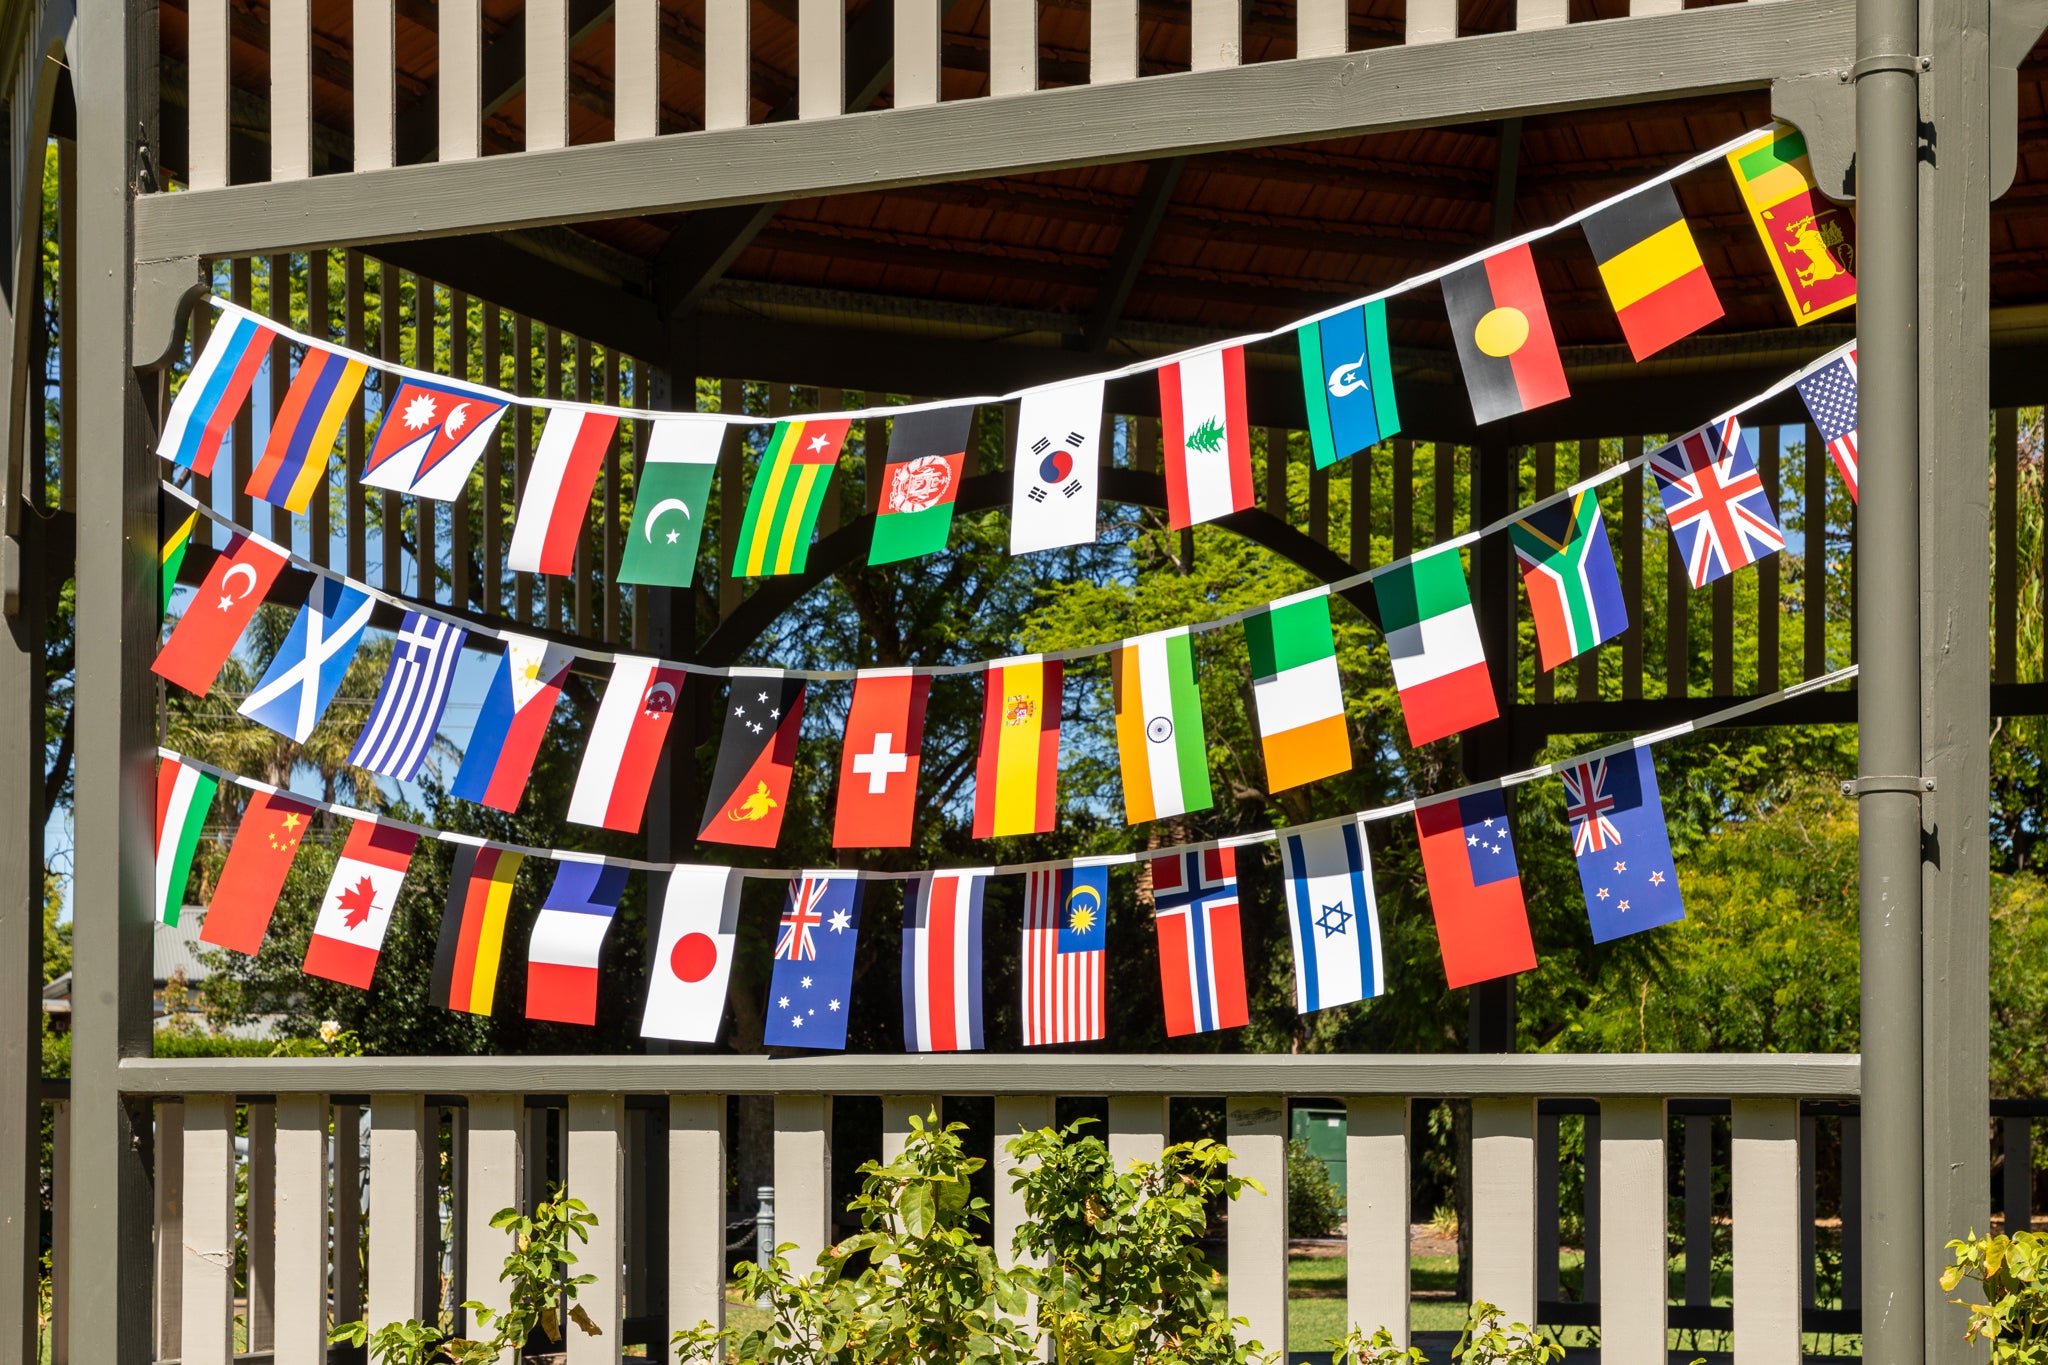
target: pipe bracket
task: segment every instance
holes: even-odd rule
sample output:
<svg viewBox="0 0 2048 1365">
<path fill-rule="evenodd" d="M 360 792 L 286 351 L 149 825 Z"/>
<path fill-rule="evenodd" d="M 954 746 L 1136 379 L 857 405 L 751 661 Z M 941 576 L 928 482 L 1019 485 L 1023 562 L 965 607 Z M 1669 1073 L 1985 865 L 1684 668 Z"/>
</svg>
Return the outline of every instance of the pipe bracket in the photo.
<svg viewBox="0 0 2048 1365">
<path fill-rule="evenodd" d="M 1857 798 L 1874 793 L 1900 793 L 1918 796 L 1936 791 L 1936 780 L 1929 776 L 1891 775 L 1871 775 L 1841 782 L 1841 791 L 1844 796 Z"/>
<path fill-rule="evenodd" d="M 1865 75 L 1880 72 L 1900 72 L 1914 74 L 1931 69 L 1932 62 L 1930 57 L 1895 53 L 1871 54 L 1859 60 L 1850 68 L 1846 78 L 1851 81 L 1859 80 Z"/>
</svg>

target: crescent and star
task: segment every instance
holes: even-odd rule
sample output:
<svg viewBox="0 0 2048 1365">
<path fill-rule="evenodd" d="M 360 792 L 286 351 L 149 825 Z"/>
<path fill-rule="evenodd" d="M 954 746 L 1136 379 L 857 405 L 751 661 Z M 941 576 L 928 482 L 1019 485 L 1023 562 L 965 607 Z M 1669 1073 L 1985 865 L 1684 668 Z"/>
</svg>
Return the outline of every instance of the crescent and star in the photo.
<svg viewBox="0 0 2048 1365">
<path fill-rule="evenodd" d="M 247 597 L 254 591 L 257 585 L 257 575 L 254 568 L 247 564 L 239 564 L 228 570 L 222 579 L 221 586 L 226 595 L 220 601 L 220 610 L 228 610 L 234 603 Z M 232 585 L 238 576 L 246 575 L 248 583 L 247 589 L 240 593 L 233 593 Z"/>
<path fill-rule="evenodd" d="M 644 525 L 643 536 L 646 541 L 651 544 L 656 523 L 665 512 L 671 509 L 680 510 L 686 518 L 691 518 L 691 512 L 686 502 L 678 498 L 668 498 L 660 501 L 651 510 Z M 677 538 L 675 533 L 670 533 L 669 543 L 676 543 Z"/>
</svg>

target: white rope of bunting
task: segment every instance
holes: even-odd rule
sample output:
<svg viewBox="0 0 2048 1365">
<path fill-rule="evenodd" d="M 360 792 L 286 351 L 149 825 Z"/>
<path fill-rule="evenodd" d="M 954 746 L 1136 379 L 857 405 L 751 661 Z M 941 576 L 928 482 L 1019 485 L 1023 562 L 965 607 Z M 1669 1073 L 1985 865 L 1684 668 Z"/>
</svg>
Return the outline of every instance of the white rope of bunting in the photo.
<svg viewBox="0 0 2048 1365">
<path fill-rule="evenodd" d="M 1385 288 L 1267 331 L 1250 333 L 1150 359 L 1142 359 L 1113 370 L 1028 386 L 1003 394 L 790 415 L 787 420 L 853 420 L 962 406 L 1007 403 L 1032 393 L 1090 381 L 1110 381 L 1159 370 L 1197 355 L 1271 340 L 1367 303 L 1380 301 L 1429 284 L 1490 257 L 1563 231 L 1617 204 L 1715 162 L 1778 125 L 1774 123 L 1762 129 L 1750 129 L 1659 174 L 1557 221 L 1407 278 Z M 740 414 L 663 411 L 505 393 L 467 380 L 410 367 L 304 333 L 220 297 L 210 296 L 209 302 L 224 314 L 245 317 L 283 337 L 361 362 L 374 370 L 464 390 L 482 398 L 532 409 L 589 411 L 629 419 L 663 419 L 708 420 L 747 425 L 769 425 L 784 419 Z"/>
<path fill-rule="evenodd" d="M 856 869 L 733 868 L 741 876 L 785 881 L 804 875 L 826 875 L 874 881 L 908 881 L 935 871 L 1005 876 L 1076 867 L 1118 867 L 1185 853 L 1274 843 L 1284 836 L 1352 823 L 1361 825 L 1392 818 L 1483 791 L 1511 788 L 1554 776 L 1576 765 L 1726 724 L 1780 702 L 1822 690 L 1858 676 L 1858 665 L 1851 665 L 1700 717 L 1564 759 L 1447 791 L 1313 822 L 1228 836 L 1224 838 L 1148 850 L 976 867 L 888 871 Z M 653 873 L 705 864 L 660 862 L 517 844 L 411 823 L 339 803 L 307 796 L 196 760 L 168 747 L 160 747 L 157 754 L 253 792 L 279 795 L 317 810 L 352 820 L 374 819 L 383 825 L 447 843 L 502 850 L 545 860 L 600 863 Z"/>
<path fill-rule="evenodd" d="M 169 497 L 229 532 L 251 539 L 285 558 L 295 568 L 323 578 L 336 580 L 377 600 L 460 627 L 470 634 L 501 640 L 523 632 L 492 627 L 376 587 L 325 567 L 230 519 L 171 482 L 160 484 Z M 1471 545 L 1541 511 L 1597 487 L 1649 462 L 1654 449 L 1592 474 L 1547 497 L 1486 524 L 1409 555 L 1351 574 L 1304 593 L 1340 594 L 1421 559 Z M 1844 355 L 1857 344 L 1852 340 L 1811 362 L 1702 425 L 1715 426 L 1790 389 L 1809 374 Z M 1048 651 L 1041 657 L 1064 662 L 1100 656 L 1121 648 L 1125 640 Z M 729 677 L 738 672 L 761 674 L 762 667 L 731 667 L 662 660 L 660 665 L 700 676 Z M 1186 626 L 1190 632 L 1207 632 L 1235 625 L 1273 604 L 1268 602 Z M 953 676 L 977 674 L 987 667 L 986 661 L 966 664 L 916 665 L 907 670 L 914 675 Z M 850 681 L 867 670 L 766 669 L 810 681 Z M 619 654 L 570 644 L 563 647 L 577 658 L 601 664 L 613 663 Z"/>
</svg>

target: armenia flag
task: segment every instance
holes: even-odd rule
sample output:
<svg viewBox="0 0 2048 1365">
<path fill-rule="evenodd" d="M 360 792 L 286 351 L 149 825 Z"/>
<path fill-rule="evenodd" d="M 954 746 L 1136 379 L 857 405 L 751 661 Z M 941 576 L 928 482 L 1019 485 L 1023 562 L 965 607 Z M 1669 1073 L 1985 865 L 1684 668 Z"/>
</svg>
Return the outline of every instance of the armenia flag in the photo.
<svg viewBox="0 0 2048 1365">
<path fill-rule="evenodd" d="M 1548 671 L 1623 632 L 1628 626 L 1626 608 L 1596 492 L 1590 489 L 1529 514 L 1510 527 L 1511 539 L 1521 566 L 1537 634 L 1541 667 Z"/>
<path fill-rule="evenodd" d="M 1818 195 L 1803 133 L 1781 122 L 1728 154 L 1728 162 L 1796 323 L 1803 325 L 1852 305 L 1856 300 L 1854 222 L 1850 211 Z"/>
<path fill-rule="evenodd" d="M 446 903 L 440 925 L 429 1001 L 438 1008 L 484 1016 L 491 1016 L 501 960 L 506 917 L 523 855 L 503 849 L 462 844 L 455 851 Z"/>
<path fill-rule="evenodd" d="M 1126 640 L 1111 655 L 1114 714 L 1128 824 L 1209 809 L 1214 804 L 1209 775 L 1201 704 L 1188 628 L 1184 627 Z"/>
<path fill-rule="evenodd" d="M 824 502 L 849 426 L 848 419 L 793 419 L 776 422 L 756 474 L 739 534 L 732 571 L 740 577 L 803 573 L 818 513 Z"/>
<path fill-rule="evenodd" d="M 1035 654 L 993 662 L 985 670 L 985 702 L 981 744 L 976 771 L 973 838 L 1051 832 L 1056 821 L 1063 664 Z"/>
<path fill-rule="evenodd" d="M 1667 182 L 1630 196 L 1584 220 L 1582 226 L 1633 356 L 1638 362 L 1723 316 L 1723 310 L 1671 184 Z"/>
<path fill-rule="evenodd" d="M 1562 773 L 1576 861 L 1595 942 L 1600 943 L 1684 919 L 1684 910 L 1650 748 L 1644 746 L 1570 765 Z"/>
<path fill-rule="evenodd" d="M 1530 247 L 1526 243 L 1500 251 L 1444 276 L 1442 287 L 1453 335 L 1477 424 L 1485 424 L 1568 398 L 1569 390 Z"/>
<path fill-rule="evenodd" d="M 1314 467 L 1321 470 L 1400 432 L 1393 380 L 1384 300 L 1374 300 L 1299 328 L 1296 333 Z"/>
<path fill-rule="evenodd" d="M 313 492 L 324 479 L 339 430 L 367 376 L 367 365 L 320 347 L 309 347 L 273 420 L 264 451 L 253 470 L 245 491 L 251 496 L 301 515 L 307 512 Z"/>
<path fill-rule="evenodd" d="M 964 469 L 964 455 L 974 412 L 972 404 L 906 413 L 893 418 L 869 560 L 871 564 L 897 562 L 935 553 L 945 548 Z"/>
<path fill-rule="evenodd" d="M 1502 790 L 1496 787 L 1467 796 L 1418 806 L 1416 816 L 1424 868 L 1450 989 L 1533 969 L 1536 961 Z"/>
</svg>

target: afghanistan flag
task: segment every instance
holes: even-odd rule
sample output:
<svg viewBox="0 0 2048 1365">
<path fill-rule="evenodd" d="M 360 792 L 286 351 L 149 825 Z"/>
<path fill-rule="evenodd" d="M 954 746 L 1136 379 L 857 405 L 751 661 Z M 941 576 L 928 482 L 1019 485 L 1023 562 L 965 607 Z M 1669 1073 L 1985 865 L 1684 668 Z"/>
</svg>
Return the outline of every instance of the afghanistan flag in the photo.
<svg viewBox="0 0 2048 1365">
<path fill-rule="evenodd" d="M 1802 325 L 1851 305 L 1856 300 L 1854 226 L 1850 212 L 1817 196 L 1803 133 L 1780 123 L 1728 155 L 1729 164 L 1797 324 Z"/>
<path fill-rule="evenodd" d="M 1384 300 L 1375 300 L 1299 328 L 1296 334 L 1314 466 L 1321 470 L 1400 432 L 1400 421 L 1395 399 Z"/>
<path fill-rule="evenodd" d="M 1634 359 L 1639 361 L 1722 317 L 1723 310 L 1672 187 L 1667 182 L 1631 196 L 1583 221 L 1583 228 Z"/>
<path fill-rule="evenodd" d="M 1114 714 L 1128 824 L 1209 809 L 1214 804 L 1209 776 L 1201 705 L 1188 629 L 1184 627 L 1124 641 L 1111 655 Z"/>
<path fill-rule="evenodd" d="M 1569 390 L 1529 245 L 1522 243 L 1446 275 L 1441 281 L 1451 326 L 1477 424 L 1488 423 L 1567 398 Z"/>
<path fill-rule="evenodd" d="M 1418 746 L 1498 717 L 1498 711 L 1459 552 L 1451 549 L 1424 554 L 1394 566 L 1372 581 L 1411 744 Z"/>
<path fill-rule="evenodd" d="M 973 838 L 1050 832 L 1055 824 L 1063 671 L 1062 662 L 1034 655 L 992 662 L 985 670 L 984 722 L 976 772 Z"/>
<path fill-rule="evenodd" d="M 1549 670 L 1623 632 L 1629 625 L 1622 591 L 1595 491 L 1588 490 L 1535 512 L 1513 524 L 1509 533 L 1520 563 L 1536 629 L 1542 668 Z"/>
<path fill-rule="evenodd" d="M 655 422 L 636 482 L 633 517 L 619 568 L 619 581 L 686 588 L 692 583 L 711 483 L 726 429 L 724 421 L 695 418 L 677 418 Z"/>
<path fill-rule="evenodd" d="M 743 578 L 803 572 L 815 523 L 825 498 L 849 424 L 844 418 L 828 420 L 791 419 L 776 423 L 755 477 L 739 536 L 732 572 Z"/>
<path fill-rule="evenodd" d="M 501 962 L 506 918 L 523 855 L 499 848 L 457 845 L 438 936 L 430 995 L 432 1005 L 454 1011 L 486 1016 L 493 1014 L 495 987 Z"/>
<path fill-rule="evenodd" d="M 870 554 L 870 564 L 892 563 L 935 553 L 945 548 L 962 476 L 965 450 L 974 410 L 970 404 L 908 413 L 893 418 Z"/>
<path fill-rule="evenodd" d="M 774 847 L 786 807 L 806 691 L 806 681 L 777 672 L 734 671 L 720 748 L 713 774 L 700 837 L 708 841 L 759 847 Z"/>
</svg>

